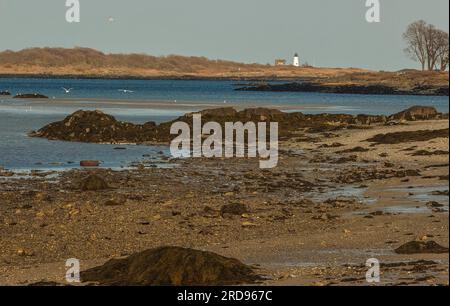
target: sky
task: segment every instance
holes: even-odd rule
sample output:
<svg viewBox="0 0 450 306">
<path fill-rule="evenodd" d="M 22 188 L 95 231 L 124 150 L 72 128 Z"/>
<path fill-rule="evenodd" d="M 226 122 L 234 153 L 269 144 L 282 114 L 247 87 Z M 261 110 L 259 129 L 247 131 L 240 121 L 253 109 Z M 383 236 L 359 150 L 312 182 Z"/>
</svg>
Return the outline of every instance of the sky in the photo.
<svg viewBox="0 0 450 306">
<path fill-rule="evenodd" d="M 355 67 L 379 70 L 397 70 L 405 68 L 419 68 L 418 64 L 411 60 L 403 54 L 404 45 L 402 34 L 411 22 L 422 19 L 448 32 L 449 22 L 449 0 L 380 0 L 381 23 L 367 23 L 365 16 L 367 10 L 365 0 L 126 0 L 80 0 L 81 23 L 68 23 L 65 18 L 67 8 L 64 0 L 0 0 L 0 50 L 18 50 L 31 47 L 89 47 L 108 53 L 144 53 L 158 56 L 173 54 L 193 56 L 205 56 L 212 59 L 223 59 L 249 63 L 273 63 L 276 58 L 284 58 L 291 62 L 294 53 L 298 52 L 302 62 L 324 67 Z"/>
</svg>

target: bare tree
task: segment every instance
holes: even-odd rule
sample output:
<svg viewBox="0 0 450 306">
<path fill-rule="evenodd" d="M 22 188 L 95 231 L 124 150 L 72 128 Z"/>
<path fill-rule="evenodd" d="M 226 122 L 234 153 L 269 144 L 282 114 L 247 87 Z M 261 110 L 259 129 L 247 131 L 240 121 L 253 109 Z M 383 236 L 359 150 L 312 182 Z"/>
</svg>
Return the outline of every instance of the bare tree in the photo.
<svg viewBox="0 0 450 306">
<path fill-rule="evenodd" d="M 423 70 L 425 70 L 425 66 L 427 61 L 427 52 L 425 38 L 424 34 L 427 25 L 425 21 L 421 20 L 413 23 L 409 25 L 406 31 L 403 35 L 403 39 L 407 42 L 407 47 L 404 51 L 411 59 L 416 60 L 421 64 Z"/>
<path fill-rule="evenodd" d="M 421 64 L 422 70 L 432 70 L 436 69 L 445 70 L 449 64 L 448 59 L 448 52 L 449 46 L 448 33 L 438 29 L 434 26 L 429 24 L 422 20 L 410 24 L 403 36 L 403 38 L 407 44 L 407 48 L 405 50 L 406 54 Z"/>
<path fill-rule="evenodd" d="M 437 36 L 437 43 L 438 47 L 436 65 L 436 69 L 438 69 L 441 71 L 445 71 L 447 68 L 449 64 L 449 34 L 444 31 L 439 30 Z"/>
</svg>

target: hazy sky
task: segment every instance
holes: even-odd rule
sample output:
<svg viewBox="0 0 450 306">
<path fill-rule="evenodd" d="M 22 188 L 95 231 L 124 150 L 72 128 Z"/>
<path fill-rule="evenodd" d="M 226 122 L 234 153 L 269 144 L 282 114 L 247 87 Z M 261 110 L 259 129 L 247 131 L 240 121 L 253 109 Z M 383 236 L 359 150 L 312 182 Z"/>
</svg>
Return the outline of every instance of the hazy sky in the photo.
<svg viewBox="0 0 450 306">
<path fill-rule="evenodd" d="M 135 52 L 162 55 L 174 54 L 203 56 L 247 62 L 272 63 L 276 57 L 290 59 L 298 51 L 302 60 L 318 66 L 360 67 L 383 70 L 393 70 L 409 67 L 419 67 L 403 55 L 404 45 L 401 36 L 408 24 L 421 18 L 447 31 L 449 26 L 449 0 L 381 0 L 381 23 L 370 24 L 365 21 L 365 0 L 125 0 L 80 0 L 81 10 L 81 23 L 71 25 L 65 21 L 65 0 L 0 0 L 0 50 L 50 46 L 70 47 L 79 46 L 95 48 L 105 52 L 124 53 Z M 107 20 L 111 16 L 115 18 L 113 22 Z"/>
</svg>

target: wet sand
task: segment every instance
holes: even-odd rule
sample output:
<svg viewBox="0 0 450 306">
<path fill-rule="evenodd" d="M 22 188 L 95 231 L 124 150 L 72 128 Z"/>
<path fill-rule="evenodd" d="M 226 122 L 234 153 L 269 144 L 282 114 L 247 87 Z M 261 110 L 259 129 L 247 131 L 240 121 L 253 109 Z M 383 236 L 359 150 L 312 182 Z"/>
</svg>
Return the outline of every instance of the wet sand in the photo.
<svg viewBox="0 0 450 306">
<path fill-rule="evenodd" d="M 89 108 L 106 108 L 104 109 L 117 108 L 155 110 L 163 111 L 168 110 L 193 111 L 197 111 L 205 109 L 223 107 L 232 107 L 241 110 L 247 108 L 254 108 L 264 106 L 264 102 L 246 102 L 245 104 L 228 101 L 219 102 L 215 101 L 210 102 L 206 101 L 201 103 L 197 101 L 160 100 L 126 99 L 106 99 L 84 98 L 52 98 L 50 99 L 21 99 L 21 108 L 38 107 L 57 107 L 80 108 L 84 109 Z M 319 111 L 333 108 L 329 105 L 316 103 L 312 104 L 296 105 L 296 106 L 281 103 L 271 105 L 270 108 L 288 111 L 293 111 L 312 110 Z M 14 105 L 15 110 L 19 105 Z"/>
<path fill-rule="evenodd" d="M 109 259 L 164 245 L 173 245 L 212 251 L 259 267 L 258 272 L 267 278 L 266 285 L 368 285 L 365 278 L 367 258 L 377 258 L 381 264 L 381 285 L 448 285 L 449 254 L 398 255 L 393 250 L 411 240 L 434 241 L 448 248 L 448 199 L 434 191 L 448 191 L 448 155 L 411 156 L 417 150 L 448 151 L 448 138 L 436 138 L 429 141 L 374 145 L 366 140 L 380 133 L 449 128 L 448 120 L 409 122 L 405 125 L 377 126 L 362 130 L 347 130 L 309 135 L 313 141 L 290 141 L 281 143 L 279 166 L 272 170 L 260 170 L 255 159 L 194 159 L 173 161 L 179 166 L 168 169 L 154 168 L 155 164 L 148 163 L 135 170 L 113 171 L 106 169 L 91 170 L 106 179 L 112 190 L 79 192 L 79 182 L 89 170 L 72 170 L 55 177 L 36 177 L 32 179 L 0 179 L 0 284 L 13 285 L 47 281 L 64 282 L 65 262 L 68 258 L 80 258 L 82 270 L 101 264 Z M 231 203 L 246 205 L 248 213 L 234 215 L 223 212 L 223 206 Z M 361 146 L 366 152 L 336 153 Z M 437 201 L 444 206 L 440 210 L 430 206 L 428 201 Z"/>
</svg>

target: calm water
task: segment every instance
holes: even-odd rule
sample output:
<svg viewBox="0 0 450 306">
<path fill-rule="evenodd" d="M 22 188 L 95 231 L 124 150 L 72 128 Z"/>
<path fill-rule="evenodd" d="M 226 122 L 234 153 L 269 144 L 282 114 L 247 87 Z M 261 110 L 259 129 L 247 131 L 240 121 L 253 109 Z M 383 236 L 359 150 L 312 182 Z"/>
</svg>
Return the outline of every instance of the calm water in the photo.
<svg viewBox="0 0 450 306">
<path fill-rule="evenodd" d="M 344 95 L 309 93 L 278 93 L 238 92 L 233 89 L 241 82 L 231 81 L 183 81 L 161 80 L 96 80 L 0 78 L 0 91 L 9 90 L 12 94 L 37 92 L 51 97 L 49 101 L 16 100 L 0 96 L 0 166 L 11 169 L 49 169 L 75 167 L 81 159 L 101 159 L 106 167 L 122 167 L 143 159 L 144 154 L 157 154 L 162 148 L 143 146 L 126 146 L 128 150 L 114 150 L 115 145 L 84 144 L 49 141 L 42 139 L 30 138 L 26 136 L 29 131 L 38 129 L 46 124 L 63 118 L 77 109 L 100 109 L 115 116 L 119 119 L 133 122 L 158 121 L 166 121 L 177 117 L 188 111 L 199 110 L 206 107 L 233 105 L 239 107 L 261 106 L 276 107 L 290 111 L 298 110 L 307 113 L 315 113 L 392 114 L 413 105 L 428 105 L 436 107 L 439 111 L 448 112 L 448 97 L 386 96 L 358 95 Z M 62 87 L 74 89 L 66 94 Z M 123 88 L 132 92 L 122 93 Z"/>
</svg>

